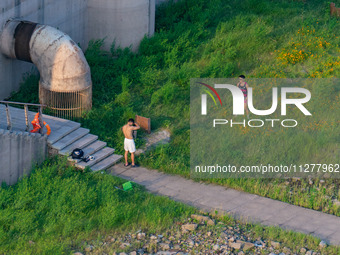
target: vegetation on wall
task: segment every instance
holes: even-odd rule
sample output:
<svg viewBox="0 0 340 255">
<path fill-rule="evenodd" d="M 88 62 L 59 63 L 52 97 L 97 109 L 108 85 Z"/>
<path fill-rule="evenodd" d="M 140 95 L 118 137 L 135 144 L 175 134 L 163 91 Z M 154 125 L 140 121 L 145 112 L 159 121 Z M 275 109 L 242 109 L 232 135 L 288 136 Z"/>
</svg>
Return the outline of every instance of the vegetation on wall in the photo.
<svg viewBox="0 0 340 255">
<path fill-rule="evenodd" d="M 138 53 L 133 53 L 128 48 L 122 49 L 113 44 L 109 53 L 101 49 L 103 40 L 92 41 L 85 54 L 91 68 L 93 84 L 93 109 L 80 120 L 83 126 L 88 128 L 120 153 L 123 151 L 123 135 L 120 128 L 128 119 L 136 114 L 152 118 L 152 129 L 165 128 L 171 130 L 171 144 L 160 146 L 137 159 L 143 165 L 169 173 L 190 177 L 189 163 L 190 159 L 189 88 L 190 78 L 207 77 L 236 77 L 240 74 L 255 78 L 278 77 L 285 78 L 338 77 L 340 73 L 340 56 L 339 41 L 340 21 L 329 15 L 329 1 L 247 0 L 243 1 L 229 0 L 187 0 L 174 3 L 165 3 L 157 10 L 155 36 L 142 40 Z M 318 180 L 301 179 L 296 182 L 278 179 L 213 179 L 208 181 L 234 188 L 340 216 L 339 196 L 340 198 L 339 179 Z M 314 149 L 334 158 L 339 162 L 339 136 L 328 146 L 327 139 L 329 130 L 324 123 L 316 123 L 322 126 L 313 125 L 309 128 L 316 128 L 315 133 L 320 141 Z M 37 102 L 37 78 L 29 77 L 19 93 L 13 95 L 12 100 Z M 332 114 L 339 116 L 339 87 L 324 91 L 333 108 Z M 314 102 L 326 112 L 328 108 L 323 98 L 317 98 Z M 249 147 L 261 143 L 262 136 L 253 139 Z M 239 160 L 246 159 L 248 155 L 240 149 Z M 338 134 L 340 126 L 337 122 L 331 130 Z M 268 151 L 277 150 L 276 145 L 272 144 Z M 304 150 L 302 143 L 294 151 Z M 309 161 L 313 161 L 315 154 L 309 154 Z M 137 139 L 137 145 L 141 144 L 143 140 Z M 261 153 L 254 150 L 255 157 Z"/>
</svg>

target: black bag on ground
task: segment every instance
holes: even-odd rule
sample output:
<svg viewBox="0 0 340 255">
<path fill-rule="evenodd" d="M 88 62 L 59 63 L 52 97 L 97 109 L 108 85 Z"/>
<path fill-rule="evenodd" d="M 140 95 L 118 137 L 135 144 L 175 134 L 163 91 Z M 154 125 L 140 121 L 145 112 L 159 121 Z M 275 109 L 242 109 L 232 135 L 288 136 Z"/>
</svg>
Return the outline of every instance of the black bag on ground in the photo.
<svg viewBox="0 0 340 255">
<path fill-rule="evenodd" d="M 74 149 L 70 155 L 72 158 L 73 159 L 80 159 L 80 161 L 88 162 L 88 161 L 96 159 L 92 156 L 90 156 L 84 157 L 84 151 L 82 149 L 78 148 L 77 148 L 75 149 Z"/>
<path fill-rule="evenodd" d="M 70 155 L 72 158 L 73 159 L 82 159 L 84 155 L 84 153 L 82 149 L 78 148 L 74 149 Z"/>
</svg>

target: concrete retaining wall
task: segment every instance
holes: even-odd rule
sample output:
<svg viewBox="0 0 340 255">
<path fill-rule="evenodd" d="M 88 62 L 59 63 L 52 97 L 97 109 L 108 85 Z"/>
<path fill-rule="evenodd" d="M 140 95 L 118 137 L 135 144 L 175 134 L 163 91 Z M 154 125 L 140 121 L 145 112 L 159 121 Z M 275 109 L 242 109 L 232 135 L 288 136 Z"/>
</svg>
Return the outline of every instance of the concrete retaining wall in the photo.
<svg viewBox="0 0 340 255">
<path fill-rule="evenodd" d="M 77 43 L 84 49 L 88 47 L 88 42 L 92 39 L 102 39 L 106 37 L 104 49 L 109 50 L 112 43 L 116 39 L 116 46 L 127 47 L 131 45 L 133 50 L 137 50 L 140 42 L 144 35 L 150 36 L 154 33 L 155 11 L 155 0 L 0 0 L 0 28 L 1 30 L 6 21 L 13 18 L 18 18 L 52 26 L 58 28 L 69 35 Z M 4 99 L 10 96 L 11 92 L 18 90 L 20 82 L 24 73 L 31 71 L 34 67 L 32 64 L 21 61 L 8 59 L 0 54 L 0 100 Z"/>
<path fill-rule="evenodd" d="M 154 32 L 155 22 L 155 0 L 88 0 L 88 25 L 86 30 L 87 34 L 87 40 L 95 38 L 105 38 L 104 45 L 105 50 L 109 50 L 112 43 L 115 39 L 116 46 L 129 47 L 131 44 L 133 52 L 137 50 L 140 42 L 145 35 L 152 36 Z"/>
<path fill-rule="evenodd" d="M 47 136 L 41 136 L 40 134 L 36 134 L 25 132 L 10 132 L 6 130 L 0 129 L 0 183 L 5 182 L 9 185 L 15 184 L 19 178 L 25 175 L 29 175 L 34 164 L 43 162 L 47 155 Z"/>
<path fill-rule="evenodd" d="M 155 2 L 156 6 L 157 6 L 165 2 L 169 2 L 169 0 L 156 0 L 156 4 Z M 180 0 L 173 0 L 174 3 L 178 2 Z"/>
</svg>

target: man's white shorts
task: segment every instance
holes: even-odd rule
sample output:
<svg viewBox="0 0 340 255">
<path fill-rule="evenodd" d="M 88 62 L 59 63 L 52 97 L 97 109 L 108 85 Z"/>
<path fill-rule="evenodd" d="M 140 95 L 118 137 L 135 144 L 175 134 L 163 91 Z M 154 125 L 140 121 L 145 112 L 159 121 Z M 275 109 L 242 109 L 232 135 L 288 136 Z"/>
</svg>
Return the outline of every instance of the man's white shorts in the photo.
<svg viewBox="0 0 340 255">
<path fill-rule="evenodd" d="M 124 147 L 125 151 L 130 151 L 128 152 L 132 153 L 136 151 L 135 143 L 133 139 L 131 139 L 125 138 L 124 143 Z"/>
</svg>

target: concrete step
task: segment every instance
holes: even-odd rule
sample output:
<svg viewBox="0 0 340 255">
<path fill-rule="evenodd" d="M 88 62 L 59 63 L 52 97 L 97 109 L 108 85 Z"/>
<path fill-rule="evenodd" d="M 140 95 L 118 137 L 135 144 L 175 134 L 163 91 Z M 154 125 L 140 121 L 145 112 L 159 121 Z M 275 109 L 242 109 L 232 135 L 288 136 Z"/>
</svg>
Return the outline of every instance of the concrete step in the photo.
<svg viewBox="0 0 340 255">
<path fill-rule="evenodd" d="M 94 171 L 99 171 L 104 170 L 110 167 L 116 163 L 123 157 L 122 155 L 112 154 L 112 155 L 103 160 L 96 164 L 91 167 L 91 170 Z"/>
<path fill-rule="evenodd" d="M 106 142 L 100 141 L 98 140 L 93 143 L 89 145 L 82 149 L 84 152 L 84 157 L 91 155 L 92 155 L 106 146 Z M 68 160 L 77 163 L 81 161 L 82 160 L 75 159 L 71 159 L 73 158 L 69 157 Z"/>
<path fill-rule="evenodd" d="M 80 128 L 80 123 L 77 123 L 73 122 L 72 125 L 64 126 L 55 130 L 53 126 L 51 126 L 51 133 L 48 137 L 48 144 L 52 145 L 53 144 L 67 135 L 79 128 Z"/>
<path fill-rule="evenodd" d="M 96 158 L 95 159 L 87 162 L 81 161 L 80 162 L 75 164 L 75 166 L 79 168 L 84 169 L 88 166 L 90 167 L 91 166 L 97 163 L 106 158 L 114 153 L 114 149 L 113 149 L 109 147 L 106 147 L 102 149 L 91 155 Z"/>
<path fill-rule="evenodd" d="M 61 150 L 89 133 L 89 129 L 82 128 L 78 128 L 62 138 L 50 146 L 53 148 L 57 150 Z"/>
<path fill-rule="evenodd" d="M 74 162 L 77 167 L 84 168 L 87 166 L 91 167 L 95 171 L 103 170 L 111 166 L 121 159 L 123 156 L 114 154 L 114 149 L 106 147 L 106 142 L 99 141 L 97 136 L 90 134 L 88 129 L 81 128 L 80 123 L 56 117 L 43 114 L 43 120 L 51 127 L 51 134 L 47 139 L 47 143 L 61 155 L 68 155 L 74 148 L 81 148 L 84 152 L 84 157 L 91 155 L 95 156 L 95 160 L 86 163 L 80 160 L 76 160 L 69 157 L 68 160 Z M 12 122 L 12 132 L 16 131 L 25 132 L 26 127 L 25 122 L 25 113 L 23 109 L 12 107 L 10 107 L 10 110 Z M 7 129 L 7 125 L 4 105 L 0 104 L 0 128 Z M 35 117 L 36 112 L 29 111 L 28 116 L 29 122 Z M 37 136 L 40 134 L 31 134 L 27 133 L 31 136 Z M 32 130 L 32 126 L 30 123 L 30 127 Z M 46 128 L 44 128 L 44 132 L 46 132 Z"/>
<path fill-rule="evenodd" d="M 78 148 L 82 149 L 88 145 L 92 143 L 98 139 L 98 136 L 90 134 L 88 134 L 71 144 L 59 151 L 59 154 L 64 155 L 69 155 L 74 149 Z"/>
</svg>

